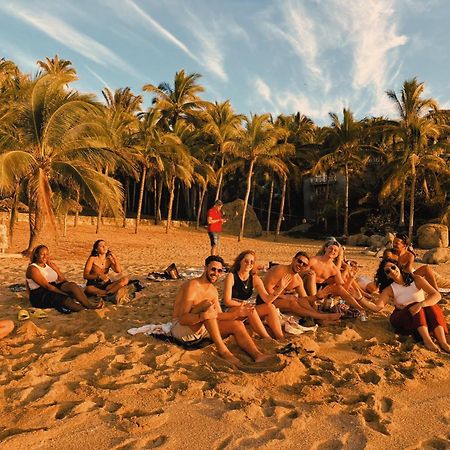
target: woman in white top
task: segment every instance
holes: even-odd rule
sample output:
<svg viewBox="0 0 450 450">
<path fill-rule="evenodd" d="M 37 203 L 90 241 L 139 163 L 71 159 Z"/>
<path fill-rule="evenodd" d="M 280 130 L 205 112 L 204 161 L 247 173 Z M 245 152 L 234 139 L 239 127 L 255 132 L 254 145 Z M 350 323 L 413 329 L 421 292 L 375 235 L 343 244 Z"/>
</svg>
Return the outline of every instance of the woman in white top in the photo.
<svg viewBox="0 0 450 450">
<path fill-rule="evenodd" d="M 437 352 L 439 348 L 432 339 L 431 334 L 435 337 L 441 349 L 450 353 L 450 346 L 446 339 L 448 328 L 442 310 L 437 304 L 441 298 L 440 293 L 434 288 L 421 276 L 404 272 L 398 267 L 398 261 L 391 259 L 381 261 L 375 278 L 381 292 L 380 297 L 373 303 L 364 299 L 360 302 L 369 309 L 376 312 L 380 311 L 391 298 L 396 308 L 389 319 L 396 333 L 407 335 L 411 334 L 416 337 L 421 338 L 428 349 Z"/>
<path fill-rule="evenodd" d="M 40 308 L 54 308 L 62 312 L 79 311 L 85 309 L 97 309 L 103 307 L 103 300 L 96 305 L 94 305 L 90 302 L 82 290 L 76 283 L 67 281 L 64 276 L 58 268 L 49 258 L 49 253 L 48 248 L 44 245 L 39 245 L 33 251 L 31 255 L 31 262 L 26 271 L 26 279 L 29 292 L 30 302 L 33 307 Z"/>
</svg>

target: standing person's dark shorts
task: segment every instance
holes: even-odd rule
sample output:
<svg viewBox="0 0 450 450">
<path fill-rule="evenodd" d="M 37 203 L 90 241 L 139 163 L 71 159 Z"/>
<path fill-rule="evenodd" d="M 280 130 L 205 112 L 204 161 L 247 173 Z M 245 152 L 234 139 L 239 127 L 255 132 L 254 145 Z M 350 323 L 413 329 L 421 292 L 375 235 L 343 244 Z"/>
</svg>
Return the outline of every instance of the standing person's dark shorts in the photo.
<svg viewBox="0 0 450 450">
<path fill-rule="evenodd" d="M 221 200 L 217 200 L 214 204 L 214 206 L 208 210 L 207 216 L 208 226 L 208 235 L 210 240 L 211 246 L 211 255 L 218 255 L 218 246 L 220 233 L 222 232 L 222 225 L 225 221 L 221 211 L 223 204 Z"/>
</svg>

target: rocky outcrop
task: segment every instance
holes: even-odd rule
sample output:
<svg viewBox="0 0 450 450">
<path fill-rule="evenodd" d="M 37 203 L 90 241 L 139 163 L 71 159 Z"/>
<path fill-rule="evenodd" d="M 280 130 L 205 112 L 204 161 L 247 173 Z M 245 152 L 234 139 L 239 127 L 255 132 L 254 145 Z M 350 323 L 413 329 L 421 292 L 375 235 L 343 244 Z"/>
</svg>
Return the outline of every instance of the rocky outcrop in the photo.
<svg viewBox="0 0 450 450">
<path fill-rule="evenodd" d="M 425 224 L 418 228 L 417 232 L 418 238 L 418 244 L 419 248 L 430 249 L 440 247 L 449 247 L 449 233 L 447 225 L 437 224 Z"/>
<path fill-rule="evenodd" d="M 425 264 L 439 264 L 443 263 L 450 262 L 450 249 L 448 248 L 438 247 L 439 248 L 434 248 L 426 252 L 423 257 L 422 260 Z"/>
<path fill-rule="evenodd" d="M 223 226 L 223 232 L 231 234 L 238 235 L 240 230 L 241 221 L 244 203 L 242 199 L 237 199 L 234 201 L 223 205 L 222 211 L 227 221 Z M 250 203 L 247 207 L 246 218 L 244 232 L 244 236 L 249 237 L 257 237 L 262 235 L 262 227 Z"/>
<path fill-rule="evenodd" d="M 370 245 L 369 238 L 369 237 L 361 233 L 354 235 L 350 235 L 347 239 L 346 245 L 350 246 L 356 246 L 365 247 Z"/>
</svg>

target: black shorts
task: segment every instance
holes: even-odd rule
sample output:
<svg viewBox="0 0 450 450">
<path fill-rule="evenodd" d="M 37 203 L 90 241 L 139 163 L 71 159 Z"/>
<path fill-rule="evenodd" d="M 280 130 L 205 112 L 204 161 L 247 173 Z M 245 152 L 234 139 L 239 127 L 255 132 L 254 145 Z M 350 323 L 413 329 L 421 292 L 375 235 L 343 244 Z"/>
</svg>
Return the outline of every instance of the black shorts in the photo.
<svg viewBox="0 0 450 450">
<path fill-rule="evenodd" d="M 217 246 L 219 242 L 219 233 L 213 232 L 208 232 L 208 235 L 210 239 L 211 246 Z"/>
<path fill-rule="evenodd" d="M 67 297 L 65 295 L 49 291 L 43 287 L 40 287 L 37 289 L 30 290 L 30 302 L 33 307 L 45 309 L 46 308 L 52 308 L 59 309 L 63 306 L 63 302 Z M 59 289 L 60 289 L 64 282 L 59 283 L 53 282 L 49 284 L 51 284 Z"/>
<path fill-rule="evenodd" d="M 110 280 L 106 281 L 106 282 L 102 280 L 88 280 L 86 284 L 86 288 L 88 286 L 93 286 L 101 290 L 106 290 L 106 288 L 113 282 Z"/>
</svg>

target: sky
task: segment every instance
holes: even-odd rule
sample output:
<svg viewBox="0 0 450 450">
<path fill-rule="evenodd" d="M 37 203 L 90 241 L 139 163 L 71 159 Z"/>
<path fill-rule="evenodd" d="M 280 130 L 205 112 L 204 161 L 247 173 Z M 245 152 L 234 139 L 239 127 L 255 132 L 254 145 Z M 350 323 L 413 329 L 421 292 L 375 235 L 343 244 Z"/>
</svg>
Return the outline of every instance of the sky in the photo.
<svg viewBox="0 0 450 450">
<path fill-rule="evenodd" d="M 446 0 L 122 0 L 0 0 L 0 57 L 13 60 L 25 73 L 37 72 L 36 61 L 57 55 L 62 59 L 71 60 L 80 78 L 74 85 L 78 90 L 100 94 L 104 86 L 113 89 L 129 86 L 136 93 L 142 94 L 143 84 L 173 83 L 175 72 L 183 69 L 188 73 L 200 73 L 204 99 L 221 102 L 229 98 L 236 112 L 244 114 L 269 112 L 273 114 L 301 112 L 321 125 L 330 124 L 329 112 L 341 114 L 344 107 L 352 110 L 357 118 L 383 115 L 395 118 L 396 114 L 384 91 L 391 89 L 400 92 L 403 81 L 416 77 L 425 83 L 425 95 L 437 99 L 441 107 L 450 109 L 450 2 Z M 151 94 L 144 94 L 145 105 L 150 106 Z"/>
</svg>

